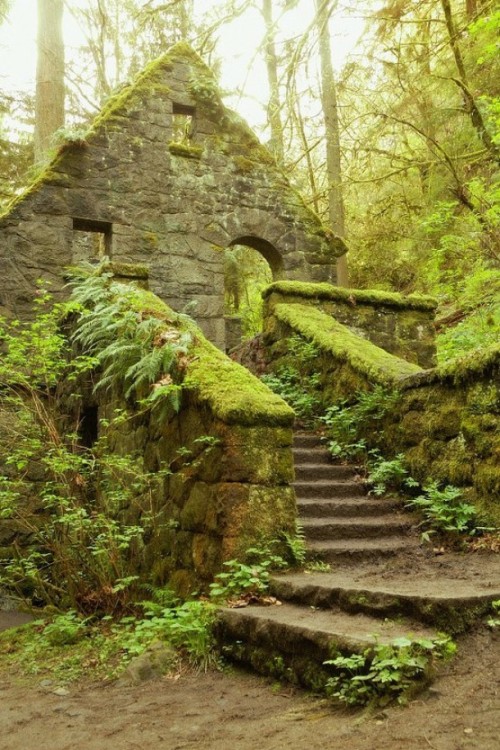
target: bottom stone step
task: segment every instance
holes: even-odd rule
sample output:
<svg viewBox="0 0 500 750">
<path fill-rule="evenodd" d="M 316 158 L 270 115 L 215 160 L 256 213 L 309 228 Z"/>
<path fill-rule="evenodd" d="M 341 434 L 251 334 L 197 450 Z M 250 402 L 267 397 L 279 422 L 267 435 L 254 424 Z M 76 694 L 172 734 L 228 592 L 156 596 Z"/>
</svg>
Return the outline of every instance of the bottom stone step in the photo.
<svg viewBox="0 0 500 750">
<path fill-rule="evenodd" d="M 363 615 L 350 615 L 342 611 L 322 610 L 287 604 L 281 606 L 259 607 L 249 607 L 242 609 L 221 609 L 215 633 L 223 651 L 231 659 L 250 665 L 260 673 L 287 679 L 292 682 L 317 690 L 324 690 L 328 680 L 335 673 L 333 667 L 324 663 L 335 656 L 362 653 L 367 649 L 378 644 L 388 644 L 398 637 L 431 638 L 437 636 L 435 631 L 412 621 L 387 622 Z"/>
</svg>

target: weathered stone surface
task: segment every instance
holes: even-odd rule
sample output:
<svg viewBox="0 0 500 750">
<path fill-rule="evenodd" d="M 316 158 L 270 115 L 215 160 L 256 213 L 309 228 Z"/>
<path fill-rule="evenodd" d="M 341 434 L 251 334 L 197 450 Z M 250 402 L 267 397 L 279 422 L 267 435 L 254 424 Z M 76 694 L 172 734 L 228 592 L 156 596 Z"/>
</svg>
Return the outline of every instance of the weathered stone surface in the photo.
<svg viewBox="0 0 500 750">
<path fill-rule="evenodd" d="M 335 281 L 335 259 L 346 250 L 341 240 L 324 229 L 315 215 L 309 211 L 276 166 L 270 154 L 240 118 L 224 108 L 209 70 L 190 48 L 182 43 L 151 65 L 134 82 L 110 99 L 82 142 L 64 144 L 43 175 L 36 180 L 0 220 L 0 308 L 20 316 L 29 315 L 30 301 L 38 277 L 49 277 L 55 292 L 63 294 L 62 269 L 83 259 L 74 249 L 74 222 L 86 221 L 88 231 L 105 233 L 106 254 L 118 261 L 147 264 L 151 289 L 175 309 L 182 311 L 190 302 L 197 302 L 193 314 L 208 337 L 222 349 L 226 345 L 223 315 L 223 247 L 244 243 L 262 253 L 270 264 L 275 278 Z M 182 142 L 174 142 L 173 113 L 181 107 L 191 108 L 192 122 Z M 89 249 L 88 260 L 98 259 Z"/>
</svg>

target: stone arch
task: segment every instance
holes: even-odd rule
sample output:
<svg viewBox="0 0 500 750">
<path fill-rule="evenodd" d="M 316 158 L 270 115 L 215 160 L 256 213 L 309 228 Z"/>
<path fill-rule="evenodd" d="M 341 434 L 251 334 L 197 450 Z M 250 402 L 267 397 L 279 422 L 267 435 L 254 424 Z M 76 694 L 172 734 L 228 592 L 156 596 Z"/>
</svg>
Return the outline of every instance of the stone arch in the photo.
<svg viewBox="0 0 500 750">
<path fill-rule="evenodd" d="M 240 245 L 249 247 L 257 251 L 267 262 L 271 270 L 274 281 L 284 278 L 284 266 L 283 259 L 276 247 L 266 240 L 260 237 L 252 235 L 240 236 L 230 242 L 229 247 Z"/>
</svg>

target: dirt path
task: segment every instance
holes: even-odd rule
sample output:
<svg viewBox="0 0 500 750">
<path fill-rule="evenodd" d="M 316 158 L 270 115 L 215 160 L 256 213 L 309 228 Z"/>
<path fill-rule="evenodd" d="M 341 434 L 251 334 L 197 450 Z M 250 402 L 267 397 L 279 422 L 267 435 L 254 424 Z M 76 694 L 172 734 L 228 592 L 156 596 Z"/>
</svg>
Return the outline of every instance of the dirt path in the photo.
<svg viewBox="0 0 500 750">
<path fill-rule="evenodd" d="M 100 686 L 71 686 L 67 695 L 56 695 L 57 684 L 24 686 L 16 684 L 11 676 L 0 672 L 0 750 L 200 750 L 281 750 L 306 747 L 311 749 L 347 747 L 351 750 L 496 750 L 500 747 L 500 635 L 483 629 L 462 642 L 459 655 L 426 695 L 406 707 L 389 708 L 373 717 L 360 720 L 360 715 L 334 711 L 327 702 L 244 673 L 185 674 L 176 679 L 163 679 L 136 687 Z"/>
</svg>

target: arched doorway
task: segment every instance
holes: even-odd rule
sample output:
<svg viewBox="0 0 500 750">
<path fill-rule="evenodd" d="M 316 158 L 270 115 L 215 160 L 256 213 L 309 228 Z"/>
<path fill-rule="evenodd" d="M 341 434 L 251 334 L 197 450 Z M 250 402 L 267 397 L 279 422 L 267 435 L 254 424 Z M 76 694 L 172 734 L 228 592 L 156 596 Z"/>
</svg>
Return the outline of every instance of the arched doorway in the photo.
<svg viewBox="0 0 500 750">
<path fill-rule="evenodd" d="M 259 237 L 243 236 L 232 241 L 224 253 L 224 272 L 225 290 L 224 301 L 226 325 L 226 347 L 228 351 L 235 347 L 243 340 L 251 338 L 262 330 L 262 302 L 261 293 L 264 287 L 282 276 L 283 266 L 281 256 L 273 245 Z"/>
</svg>

